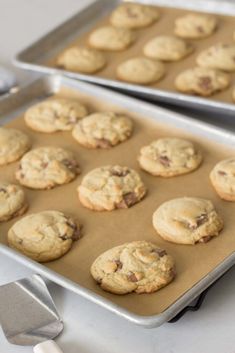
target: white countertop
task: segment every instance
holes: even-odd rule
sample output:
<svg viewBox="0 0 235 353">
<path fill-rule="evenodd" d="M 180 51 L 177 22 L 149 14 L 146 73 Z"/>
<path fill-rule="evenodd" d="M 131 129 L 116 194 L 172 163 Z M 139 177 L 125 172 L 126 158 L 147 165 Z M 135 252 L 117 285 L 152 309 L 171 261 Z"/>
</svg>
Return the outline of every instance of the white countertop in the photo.
<svg viewBox="0 0 235 353">
<path fill-rule="evenodd" d="M 188 313 L 177 323 L 167 324 L 155 329 L 145 329 L 134 325 L 68 291 L 52 283 L 49 288 L 65 324 L 64 331 L 57 341 L 66 353 L 177 353 L 235 353 L 235 301 L 234 297 L 235 291 L 235 268 L 232 268 L 209 292 L 199 312 Z M 10 60 L 16 52 L 20 50 L 64 20 L 90 0 L 0 0 L 0 63 L 11 68 Z M 0 260 L 0 285 L 30 275 L 31 271 L 15 262 L 1 255 Z M 32 352 L 31 347 L 10 346 L 0 330 L 0 353 L 11 353 Z M 33 75 L 14 69 L 20 82 Z"/>
</svg>

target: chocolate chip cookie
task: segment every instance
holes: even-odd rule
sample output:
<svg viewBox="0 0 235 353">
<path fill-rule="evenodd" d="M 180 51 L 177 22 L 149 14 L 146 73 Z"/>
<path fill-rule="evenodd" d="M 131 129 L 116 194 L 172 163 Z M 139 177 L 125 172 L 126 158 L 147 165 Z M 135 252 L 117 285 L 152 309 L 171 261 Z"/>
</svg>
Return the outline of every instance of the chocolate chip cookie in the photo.
<svg viewBox="0 0 235 353">
<path fill-rule="evenodd" d="M 154 23 L 160 16 L 159 11 L 156 7 L 135 3 L 126 3 L 122 4 L 113 11 L 111 15 L 110 21 L 114 26 L 124 28 L 134 29 L 146 27 Z"/>
<path fill-rule="evenodd" d="M 230 201 L 235 201 L 235 158 L 233 157 L 221 161 L 215 165 L 210 174 L 210 179 L 212 183 L 213 186 L 220 197 L 225 200 Z"/>
<path fill-rule="evenodd" d="M 167 177 L 171 177 L 187 173 L 189 173 L 198 168 L 202 161 L 202 155 L 200 151 L 189 141 L 183 139 L 177 138 L 162 138 L 152 142 L 150 145 L 145 146 L 140 150 L 140 154 L 138 158 L 139 163 L 142 169 L 153 175 L 158 176 Z"/>
<path fill-rule="evenodd" d="M 31 146 L 30 140 L 27 135 L 19 130 L 14 129 L 10 128 L 0 127 L 0 166 L 8 164 L 17 160 L 26 152 L 28 151 Z"/>
<path fill-rule="evenodd" d="M 103 290 L 120 295 L 135 292 L 139 294 L 142 293 L 151 293 L 156 291 L 170 283 L 175 278 L 175 271 L 174 260 L 167 252 L 154 244 L 146 241 L 135 241 L 112 248 L 100 255 L 94 262 L 91 267 L 91 273 L 93 277 Z"/>
<path fill-rule="evenodd" d="M 128 208 L 139 202 L 146 194 L 146 188 L 139 175 L 135 170 L 129 168 L 116 165 L 112 166 L 111 165 L 93 169 L 83 179 L 80 186 L 78 188 L 78 193 L 80 201 L 82 205 L 92 210 L 101 211 L 105 210 L 109 211 L 120 208 Z"/>
<path fill-rule="evenodd" d="M 24 118 L 27 126 L 34 130 L 46 133 L 52 133 L 58 131 L 68 131 L 72 129 L 79 120 L 88 114 L 88 110 L 83 104 L 75 100 L 62 98 L 52 98 L 54 99 L 49 99 L 32 106 L 26 112 Z"/>
<path fill-rule="evenodd" d="M 26 200 L 24 191 L 23 190 L 20 186 L 12 184 L 5 182 L 0 182 L 0 222 L 7 221 L 13 218 L 23 214 L 27 209 L 28 205 Z"/>
<path fill-rule="evenodd" d="M 153 226 L 161 237 L 166 240 L 174 243 L 183 244 L 188 244 L 205 243 L 209 241 L 214 237 L 218 236 L 223 227 L 223 221 L 216 211 L 211 201 L 205 199 L 190 197 L 184 197 L 171 200 L 164 203 L 153 213 Z"/>
<path fill-rule="evenodd" d="M 66 150 L 58 147 L 40 147 L 29 152 L 21 159 L 20 164 L 16 172 L 16 179 L 23 185 L 33 189 L 50 189 L 56 186 L 68 183 L 74 179 L 80 172 L 80 169 L 77 161 L 72 152 Z"/>
<path fill-rule="evenodd" d="M 148 84 L 156 82 L 160 80 L 165 74 L 165 67 L 163 63 L 159 61 L 143 57 L 137 57 L 126 60 L 117 67 L 117 78 L 124 81 L 137 84 Z"/>
<path fill-rule="evenodd" d="M 118 144 L 124 141 L 129 138 L 132 132 L 133 126 L 132 121 L 128 117 L 123 114 L 116 113 L 112 112 L 100 112 L 98 113 L 94 113 L 81 120 L 75 127 L 73 131 L 73 137 L 82 145 L 89 148 L 109 148 Z"/>
<path fill-rule="evenodd" d="M 80 237 L 80 226 L 71 218 L 61 212 L 50 210 L 28 215 L 17 222 L 11 227 L 8 233 L 8 240 L 9 246 L 15 249 L 34 260 L 40 262 L 48 262 L 59 258 L 69 251 L 74 241 Z"/>
<path fill-rule="evenodd" d="M 184 93 L 195 94 L 206 97 L 214 94 L 218 92 L 226 89 L 230 84 L 230 80 L 229 76 L 225 73 L 214 69 L 210 69 L 201 67 L 197 67 L 192 69 L 188 69 L 179 74 L 176 78 L 175 83 L 176 88 L 180 91 Z"/>
</svg>

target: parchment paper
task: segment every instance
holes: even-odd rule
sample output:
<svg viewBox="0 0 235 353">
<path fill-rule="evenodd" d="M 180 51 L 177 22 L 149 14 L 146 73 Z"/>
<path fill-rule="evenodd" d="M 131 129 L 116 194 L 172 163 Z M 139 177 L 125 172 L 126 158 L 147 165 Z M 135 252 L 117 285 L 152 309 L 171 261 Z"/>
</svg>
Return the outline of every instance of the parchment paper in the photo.
<svg viewBox="0 0 235 353">
<path fill-rule="evenodd" d="M 108 64 L 105 68 L 94 75 L 95 76 L 113 80 L 117 79 L 116 74 L 116 67 L 122 62 L 130 58 L 143 55 L 143 48 L 146 42 L 155 36 L 165 34 L 170 35 L 174 35 L 174 23 L 176 18 L 192 12 L 180 9 L 158 7 L 161 15 L 160 19 L 155 23 L 147 28 L 135 30 L 137 38 L 136 42 L 126 50 L 117 52 L 104 51 L 107 58 Z M 201 51 L 219 42 L 228 43 L 234 43 L 233 36 L 235 28 L 235 18 L 231 16 L 214 15 L 218 18 L 218 29 L 210 36 L 203 39 L 189 39 L 188 42 L 192 43 L 195 48 L 194 52 L 192 54 L 180 61 L 171 63 L 166 63 L 166 74 L 164 78 L 155 84 L 145 86 L 173 92 L 177 92 L 174 86 L 174 82 L 177 75 L 186 69 L 196 67 L 196 58 Z M 232 90 L 235 77 L 235 73 L 230 73 L 231 79 L 231 83 L 230 87 L 222 92 L 217 93 L 205 99 L 216 100 L 229 103 L 233 103 L 232 98 Z M 109 16 L 107 16 L 99 22 L 88 32 L 82 35 L 72 42 L 67 48 L 76 45 L 88 45 L 88 38 L 91 32 L 95 29 L 103 26 L 109 24 Z M 44 64 L 51 67 L 56 67 L 56 61 L 59 55 L 52 58 Z"/>
<path fill-rule="evenodd" d="M 109 150 L 91 150 L 80 146 L 72 137 L 70 132 L 60 132 L 52 134 L 46 134 L 34 132 L 27 128 L 22 116 L 12 121 L 8 126 L 18 128 L 27 133 L 32 138 L 33 148 L 40 146 L 60 146 L 68 149 L 76 153 L 82 172 L 72 183 L 49 190 L 40 191 L 24 188 L 29 204 L 28 214 L 48 209 L 60 210 L 71 215 L 83 225 L 83 238 L 75 242 L 70 252 L 58 260 L 45 264 L 45 266 L 121 306 L 132 312 L 142 315 L 152 315 L 162 312 L 235 250 L 235 222 L 234 218 L 235 210 L 235 203 L 222 201 L 213 190 L 208 177 L 210 171 L 216 162 L 224 158 L 234 155 L 234 149 L 191 136 L 183 131 L 148 120 L 147 117 L 139 117 L 126 112 L 133 120 L 135 126 L 133 135 L 129 140 Z M 122 296 L 114 295 L 103 291 L 94 281 L 90 275 L 89 270 L 92 263 L 102 252 L 122 243 L 136 240 L 145 240 L 153 242 L 164 248 L 175 258 L 177 273 L 175 280 L 165 288 L 153 294 L 130 294 Z M 174 198 L 184 196 L 193 196 L 207 198 L 213 201 L 218 211 L 224 219 L 225 226 L 219 237 L 206 244 L 199 244 L 195 246 L 179 245 L 174 245 L 163 240 L 152 227 L 152 214 L 159 205 L 165 201 Z M 109 164 L 117 164 L 129 166 L 137 170 L 140 174 L 148 189 L 148 193 L 144 200 L 127 210 L 117 210 L 110 212 L 95 212 L 82 207 L 78 199 L 76 190 L 84 175 L 93 168 Z M 161 136 L 179 136 L 190 139 L 200 146 L 204 157 L 204 161 L 201 167 L 194 172 L 187 175 L 166 179 L 152 176 L 140 170 L 136 158 L 140 149 L 144 145 Z M 106 102 L 100 102 L 99 97 L 95 100 L 75 91 L 63 89 L 58 96 L 77 98 L 88 105 L 90 112 L 109 109 L 125 112 L 121 107 L 114 107 Z M 7 166 L 0 168 L 0 180 L 16 182 L 14 176 L 18 161 Z M 19 218 L 0 224 L 0 241 L 6 245 L 6 235 L 8 230 Z"/>
</svg>

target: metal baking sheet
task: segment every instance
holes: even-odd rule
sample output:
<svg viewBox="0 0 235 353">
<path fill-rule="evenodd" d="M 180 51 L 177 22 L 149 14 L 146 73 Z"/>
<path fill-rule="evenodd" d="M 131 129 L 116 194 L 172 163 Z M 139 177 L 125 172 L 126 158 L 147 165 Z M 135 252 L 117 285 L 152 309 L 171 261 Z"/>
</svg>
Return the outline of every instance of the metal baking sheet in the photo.
<svg viewBox="0 0 235 353">
<path fill-rule="evenodd" d="M 58 76 L 41 78 L 17 92 L 0 101 L 0 111 L 1 123 L 20 128 L 30 136 L 33 142 L 33 147 L 53 144 L 68 148 L 77 153 L 78 159 L 81 164 L 82 174 L 72 183 L 47 191 L 36 191 L 25 188 L 30 207 L 28 212 L 36 212 L 44 209 L 53 208 L 67 212 L 78 219 L 84 225 L 84 237 L 75 243 L 71 251 L 60 259 L 42 265 L 35 262 L 8 247 L 6 240 L 6 233 L 15 220 L 0 224 L 0 252 L 24 264 L 44 276 L 115 313 L 137 324 L 147 327 L 158 326 L 172 318 L 235 263 L 234 217 L 235 204 L 226 202 L 219 199 L 209 183 L 208 174 L 217 159 L 223 158 L 229 154 L 234 153 L 235 135 L 229 132 L 144 102 L 85 83 Z M 86 103 L 90 109 L 100 110 L 109 109 L 125 112 L 134 120 L 134 133 L 130 140 L 108 151 L 92 151 L 79 146 L 72 138 L 70 132 L 63 132 L 52 134 L 44 134 L 31 131 L 25 125 L 22 116 L 27 106 L 53 95 L 75 97 Z M 176 259 L 177 277 L 170 285 L 155 293 L 151 294 L 118 296 L 105 292 L 94 282 L 89 273 L 90 264 L 103 251 L 116 245 L 135 239 L 146 239 L 154 242 L 168 251 Z M 190 196 L 206 197 L 212 200 L 225 221 L 225 228 L 219 237 L 206 244 L 191 246 L 176 245 L 166 242 L 157 235 L 151 224 L 151 216 L 154 209 L 166 199 L 182 196 L 186 193 Z M 99 165 L 113 163 L 122 163 L 137 169 L 150 191 L 145 199 L 130 209 L 111 212 L 94 212 L 87 210 L 79 204 L 75 190 L 81 179 L 87 171 Z M 202 166 L 195 172 L 169 180 L 153 177 L 140 170 L 136 161 L 136 156 L 142 144 L 165 135 L 187 137 L 200 145 L 205 158 Z M 14 171 L 18 162 L 1 168 L 0 178 L 6 177 L 10 181 L 14 181 Z"/>
<path fill-rule="evenodd" d="M 219 111 L 229 116 L 233 116 L 235 111 L 235 105 L 232 101 L 231 87 L 227 96 L 225 92 L 218 93 L 209 98 L 205 98 L 183 94 L 178 92 L 174 89 L 169 89 L 169 85 L 174 81 L 175 74 L 182 71 L 182 64 L 185 63 L 184 69 L 195 66 L 190 64 L 190 58 L 195 58 L 194 54 L 177 63 L 166 64 L 172 73 L 165 78 L 154 85 L 146 86 L 135 85 L 116 80 L 114 74 L 111 75 L 106 68 L 100 72 L 94 75 L 86 75 L 60 69 L 56 68 L 52 62 L 56 56 L 73 43 L 83 43 L 83 36 L 87 38 L 86 33 L 97 25 L 108 22 L 107 17 L 111 10 L 121 2 L 120 0 L 97 0 L 88 4 L 86 8 L 48 34 L 38 41 L 19 53 L 14 60 L 15 65 L 28 70 L 32 70 L 45 73 L 60 74 L 73 78 L 114 88 L 145 99 L 158 102 L 169 103 L 180 106 L 201 109 L 205 111 L 215 112 Z M 227 15 L 231 16 L 235 15 L 235 3 L 227 1 L 219 1 L 190 0 L 186 2 L 182 0 L 140 0 L 139 2 L 156 5 L 167 9 L 172 8 L 183 11 L 192 10 L 203 12 L 215 13 L 221 16 Z M 118 61 L 136 55 L 136 44 L 129 49 L 123 52 L 117 53 L 106 53 L 110 65 L 111 61 L 113 69 Z M 213 36 L 200 41 L 193 41 L 197 48 L 202 45 L 202 49 L 210 45 L 213 40 Z M 169 23 L 167 34 L 172 33 L 171 22 Z M 221 36 L 216 34 L 216 41 L 221 39 Z M 165 28 L 165 24 L 162 24 L 160 33 Z M 222 36 L 226 38 L 226 30 L 224 30 Z M 231 30 L 231 42 L 232 40 L 232 28 Z M 158 31 L 157 26 L 157 22 L 155 31 Z M 173 20 L 171 15 L 169 20 Z M 224 17 L 220 19 L 224 22 Z M 81 41 L 77 40 L 81 37 Z"/>
</svg>

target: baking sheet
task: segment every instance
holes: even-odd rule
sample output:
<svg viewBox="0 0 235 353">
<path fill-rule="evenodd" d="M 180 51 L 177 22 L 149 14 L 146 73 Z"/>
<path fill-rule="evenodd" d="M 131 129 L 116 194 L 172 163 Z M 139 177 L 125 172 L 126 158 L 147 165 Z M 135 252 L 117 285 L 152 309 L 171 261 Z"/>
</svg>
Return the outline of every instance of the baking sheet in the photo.
<svg viewBox="0 0 235 353">
<path fill-rule="evenodd" d="M 69 76 L 125 90 L 149 99 L 154 99 L 166 102 L 170 102 L 182 105 L 195 105 L 198 107 L 202 106 L 208 110 L 219 109 L 230 113 L 235 111 L 235 105 L 232 100 L 232 90 L 235 77 L 235 73 L 230 74 L 231 78 L 231 84 L 229 88 L 208 98 L 204 98 L 182 94 L 176 90 L 173 83 L 178 74 L 188 68 L 195 66 L 198 53 L 214 44 L 218 42 L 233 43 L 234 21 L 234 16 L 216 15 L 219 21 L 218 29 L 210 36 L 206 38 L 198 40 L 187 40 L 195 46 L 195 51 L 189 56 L 178 62 L 166 63 L 166 76 L 161 80 L 154 84 L 143 86 L 130 84 L 116 80 L 116 67 L 122 62 L 132 57 L 143 55 L 142 51 L 145 43 L 150 39 L 157 35 L 168 34 L 173 34 L 174 26 L 174 22 L 176 18 L 183 15 L 192 10 L 185 10 L 177 7 L 183 7 L 183 1 L 178 1 L 174 2 L 167 0 L 165 2 L 158 0 L 154 1 L 144 1 L 144 3 L 159 4 L 164 4 L 164 7 L 158 5 L 161 15 L 159 21 L 147 28 L 135 30 L 137 37 L 136 42 L 129 48 L 123 51 L 117 52 L 112 52 L 104 51 L 108 61 L 108 65 L 104 69 L 93 75 L 84 75 L 63 70 L 58 70 Z M 74 23 L 74 19 L 68 22 L 62 27 L 60 32 L 55 30 L 54 35 L 46 37 L 47 41 L 47 50 L 50 42 L 53 49 L 48 51 L 43 49 L 45 43 L 42 39 L 40 43 L 40 47 L 36 44 L 32 49 L 19 54 L 16 63 L 25 68 L 37 69 L 43 71 L 54 72 L 56 67 L 56 60 L 58 56 L 64 49 L 77 44 L 87 44 L 87 40 L 91 31 L 101 26 L 109 24 L 109 16 L 108 12 L 120 2 L 113 0 L 108 2 L 100 0 L 90 7 L 90 13 L 87 8 L 87 23 L 77 21 L 77 27 Z M 208 6 L 200 2 L 191 0 L 185 6 L 190 7 L 189 4 L 194 4 L 194 8 L 200 9 L 204 11 L 212 11 L 212 0 Z M 223 4 L 216 3 L 215 12 L 221 11 L 226 3 L 224 0 Z M 229 3 L 228 10 L 235 15 L 235 6 Z M 47 51 L 47 57 L 40 56 L 40 48 L 41 46 L 41 53 Z M 94 11 L 99 6 L 100 11 Z M 33 59 L 30 54 L 36 54 Z M 170 5 L 177 8 L 165 7 Z M 57 33 L 57 42 L 54 41 Z"/>
<path fill-rule="evenodd" d="M 175 114 L 145 103 L 139 103 L 129 98 L 105 91 L 97 87 L 93 87 L 63 79 L 60 83 L 56 81 L 53 89 L 58 91 L 57 96 L 74 97 L 87 104 L 91 112 L 110 109 L 120 112 L 126 112 L 133 120 L 135 128 L 132 138 L 110 150 L 88 150 L 78 145 L 72 138 L 69 132 L 61 132 L 53 134 L 45 134 L 34 132 L 28 129 L 24 123 L 22 113 L 6 124 L 10 127 L 19 128 L 30 136 L 33 142 L 33 148 L 40 146 L 53 145 L 67 148 L 76 153 L 83 173 L 74 181 L 69 184 L 51 190 L 41 191 L 24 188 L 30 205 L 27 214 L 47 209 L 57 209 L 69 214 L 80 221 L 84 227 L 82 239 L 75 243 L 71 251 L 60 259 L 43 265 L 34 265 L 35 269 L 45 268 L 45 276 L 48 269 L 62 276 L 70 283 L 78 284 L 82 288 L 88 289 L 93 296 L 98 295 L 114 305 L 113 310 L 120 314 L 119 310 L 124 310 L 132 315 L 137 315 L 147 317 L 159 315 L 181 300 L 183 295 L 203 278 L 207 278 L 207 284 L 210 280 L 210 273 L 226 259 L 232 258 L 235 249 L 234 226 L 234 219 L 235 204 L 220 200 L 213 190 L 208 178 L 210 170 L 218 160 L 234 155 L 235 137 L 231 134 L 215 130 L 201 123 L 187 120 Z M 131 294 L 119 296 L 105 292 L 94 282 L 89 273 L 90 265 L 99 254 L 112 247 L 125 242 L 142 239 L 154 242 L 168 251 L 176 259 L 177 277 L 170 285 L 153 294 Z M 177 245 L 168 243 L 158 236 L 152 226 L 151 221 L 152 213 L 163 202 L 169 199 L 184 196 L 195 196 L 211 199 L 224 220 L 225 226 L 220 236 L 206 244 L 199 244 L 195 246 Z M 148 189 L 148 193 L 145 199 L 133 207 L 127 210 L 118 210 L 111 212 L 93 212 L 82 207 L 78 200 L 76 189 L 84 175 L 90 170 L 104 164 L 115 163 L 128 166 L 137 169 Z M 202 150 L 204 157 L 204 162 L 198 170 L 190 174 L 169 179 L 165 179 L 151 176 L 140 170 L 136 158 L 142 145 L 162 136 L 174 136 L 185 137 L 195 142 Z M 0 168 L 0 180 L 15 181 L 14 174 L 18 162 Z M 6 235 L 8 230 L 17 219 L 0 224 L 1 243 L 6 245 Z M 32 102 L 30 95 L 34 93 L 34 87 L 23 93 Z M 6 102 L 0 102 L 0 113 L 6 109 Z M 212 139 L 226 141 L 228 145 L 215 142 Z M 20 99 L 16 95 L 15 101 L 20 107 Z M 48 89 L 44 97 L 52 90 L 48 84 Z M 140 110 L 141 116 L 135 113 Z M 178 130 L 175 125 L 182 126 Z M 42 94 L 37 97 L 43 99 Z"/>
</svg>

